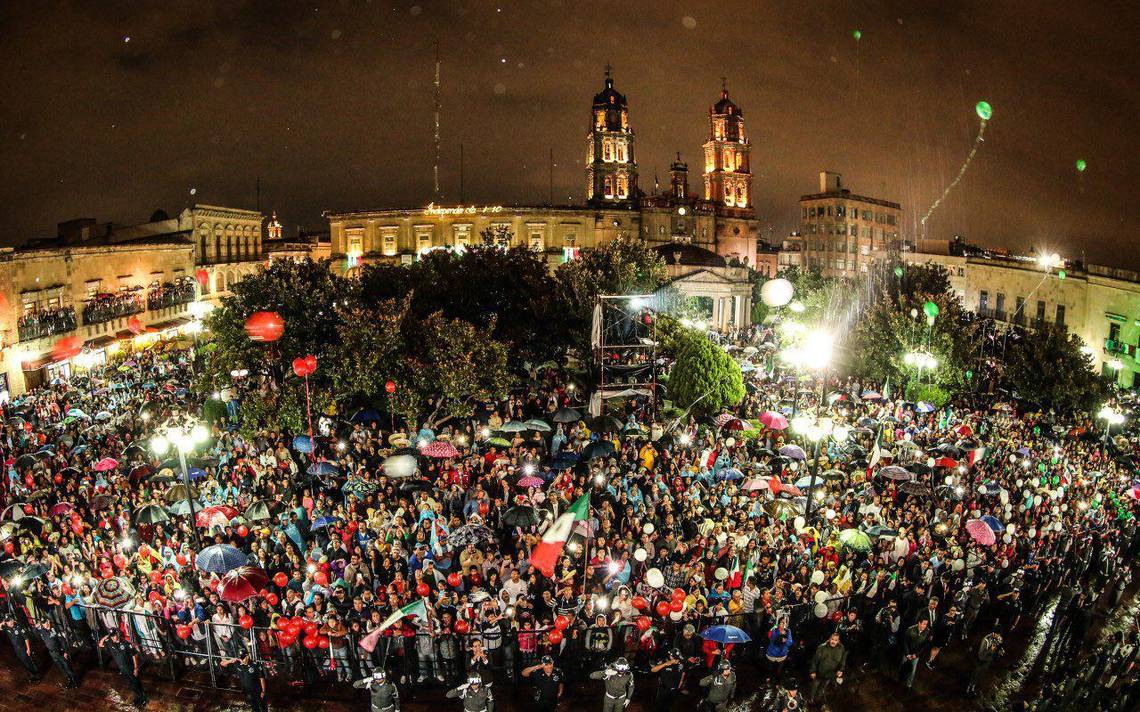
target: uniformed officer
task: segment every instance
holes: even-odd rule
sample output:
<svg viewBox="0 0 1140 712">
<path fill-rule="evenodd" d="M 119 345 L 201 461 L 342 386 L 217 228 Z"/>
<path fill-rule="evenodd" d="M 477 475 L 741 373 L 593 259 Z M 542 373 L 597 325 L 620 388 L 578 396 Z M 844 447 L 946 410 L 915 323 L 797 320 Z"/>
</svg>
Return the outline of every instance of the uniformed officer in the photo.
<svg viewBox="0 0 1140 712">
<path fill-rule="evenodd" d="M 114 660 L 122 677 L 126 680 L 134 696 L 134 705 L 140 707 L 146 706 L 147 697 L 143 689 L 139 675 L 140 665 L 140 657 L 135 647 L 123 638 L 119 629 L 115 628 L 97 642 L 99 647 L 108 651 Z"/>
<path fill-rule="evenodd" d="M 234 665 L 234 671 L 237 675 L 253 712 L 268 712 L 267 693 L 267 685 L 264 672 L 260 663 L 252 661 L 251 657 L 247 654 L 241 658 L 230 658 L 220 662 L 223 667 Z"/>
<path fill-rule="evenodd" d="M 67 642 L 60 630 L 55 629 L 50 618 L 44 618 L 37 626 L 40 635 L 55 665 L 59 668 L 66 678 L 66 687 L 74 687 L 78 685 L 78 679 L 69 662 L 71 656 L 67 651 Z"/>
<path fill-rule="evenodd" d="M 654 708 L 666 712 L 671 709 L 683 684 L 685 667 L 685 657 L 679 648 L 672 648 L 664 659 L 649 668 L 651 672 L 658 674 L 658 683 Z"/>
<path fill-rule="evenodd" d="M 398 691 L 396 685 L 388 681 L 386 672 L 380 668 L 373 672 L 372 676 L 353 682 L 353 687 L 357 689 L 367 689 L 371 697 L 371 712 L 399 712 L 400 708 Z"/>
<path fill-rule="evenodd" d="M 603 670 L 591 673 L 589 678 L 604 681 L 605 693 L 603 707 L 603 712 L 620 712 L 628 705 L 632 698 L 634 686 L 633 675 L 628 662 L 625 657 L 620 657 Z"/>
<path fill-rule="evenodd" d="M 563 672 L 554 666 L 554 659 L 548 655 L 541 659 L 540 664 L 528 667 L 521 671 L 522 677 L 529 677 L 534 676 L 535 686 L 535 701 L 536 709 L 548 712 L 553 711 L 557 706 L 564 691 Z"/>
<path fill-rule="evenodd" d="M 494 712 L 494 699 L 489 685 L 484 685 L 482 678 L 477 675 L 471 675 L 466 683 L 446 693 L 446 697 L 461 700 L 464 712 Z"/>
<path fill-rule="evenodd" d="M 730 662 L 723 659 L 718 665 L 717 672 L 702 679 L 698 684 L 703 688 L 708 688 L 707 696 L 702 704 L 703 708 L 722 712 L 726 711 L 729 703 L 735 692 L 736 684 L 736 677 Z"/>
<path fill-rule="evenodd" d="M 15 653 L 20 662 L 28 671 L 34 681 L 39 681 L 43 675 L 34 661 L 31 646 L 31 631 L 24 621 L 19 619 L 15 614 L 10 613 L 4 617 L 2 626 L 13 647 Z"/>
</svg>

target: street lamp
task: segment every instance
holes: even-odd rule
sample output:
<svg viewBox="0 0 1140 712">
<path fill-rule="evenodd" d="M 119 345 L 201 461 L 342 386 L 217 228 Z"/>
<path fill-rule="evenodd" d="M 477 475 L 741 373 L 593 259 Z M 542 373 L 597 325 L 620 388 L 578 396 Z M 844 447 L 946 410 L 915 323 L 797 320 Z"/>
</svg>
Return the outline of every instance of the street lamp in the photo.
<svg viewBox="0 0 1140 712">
<path fill-rule="evenodd" d="M 191 517 L 191 526 L 197 549 L 201 550 L 202 546 L 197 526 L 193 495 L 186 456 L 188 452 L 192 452 L 196 446 L 208 440 L 209 433 L 206 427 L 198 421 L 191 419 L 179 425 L 168 424 L 159 428 L 150 443 L 152 452 L 161 457 L 173 447 L 177 451 Z"/>
<path fill-rule="evenodd" d="M 846 441 L 850 433 L 849 428 L 844 425 L 836 425 L 832 419 L 827 417 L 817 420 L 808 416 L 800 416 L 793 421 L 793 427 L 805 436 L 813 446 L 813 460 L 808 489 L 812 491 L 808 497 L 806 515 L 807 521 L 811 521 L 815 502 L 814 492 L 819 472 L 819 462 L 823 443 L 829 438 L 838 443 Z"/>
<path fill-rule="evenodd" d="M 1104 405 L 1097 414 L 1100 419 L 1105 420 L 1105 432 L 1102 440 L 1106 443 L 1111 427 L 1115 425 L 1121 425 L 1125 420 L 1125 416 L 1108 405 Z"/>
</svg>

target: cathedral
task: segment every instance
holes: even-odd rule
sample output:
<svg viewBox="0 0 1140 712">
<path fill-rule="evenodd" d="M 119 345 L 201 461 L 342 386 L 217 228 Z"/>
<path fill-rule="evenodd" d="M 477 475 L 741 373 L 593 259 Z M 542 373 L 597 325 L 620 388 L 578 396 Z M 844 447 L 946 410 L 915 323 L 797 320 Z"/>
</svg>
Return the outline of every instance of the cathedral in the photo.
<svg viewBox="0 0 1140 712">
<path fill-rule="evenodd" d="M 743 112 L 722 85 L 719 99 L 708 109 L 708 137 L 703 146 L 703 169 L 697 195 L 690 188 L 688 165 L 679 152 L 670 166 L 669 184 L 648 194 L 640 188 L 633 126 L 628 98 L 618 90 L 608 67 L 602 90 L 594 95 L 586 139 L 586 206 L 434 205 L 408 209 L 384 209 L 350 212 L 328 212 L 332 255 L 350 267 L 371 261 L 409 262 L 427 251 L 441 249 L 462 250 L 478 241 L 488 227 L 511 237 L 503 246 L 523 246 L 545 254 L 552 265 L 576 258 L 579 249 L 599 246 L 620 236 L 636 236 L 661 253 L 675 287 L 709 305 L 710 324 L 720 327 L 748 324 L 752 283 L 747 268 L 755 266 L 760 224 L 753 211 L 751 159 Z"/>
</svg>

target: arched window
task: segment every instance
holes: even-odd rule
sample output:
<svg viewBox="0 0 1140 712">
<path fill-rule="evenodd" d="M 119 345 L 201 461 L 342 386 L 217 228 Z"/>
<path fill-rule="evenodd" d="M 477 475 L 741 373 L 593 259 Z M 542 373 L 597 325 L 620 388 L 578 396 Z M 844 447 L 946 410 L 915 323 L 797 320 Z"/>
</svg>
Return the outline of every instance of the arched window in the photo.
<svg viewBox="0 0 1140 712">
<path fill-rule="evenodd" d="M 218 293 L 225 292 L 227 289 L 226 280 L 224 272 L 219 271 L 216 275 L 216 283 Z"/>
<path fill-rule="evenodd" d="M 612 176 L 605 176 L 604 181 L 604 195 L 608 198 L 612 198 L 614 194 L 613 180 Z"/>
</svg>

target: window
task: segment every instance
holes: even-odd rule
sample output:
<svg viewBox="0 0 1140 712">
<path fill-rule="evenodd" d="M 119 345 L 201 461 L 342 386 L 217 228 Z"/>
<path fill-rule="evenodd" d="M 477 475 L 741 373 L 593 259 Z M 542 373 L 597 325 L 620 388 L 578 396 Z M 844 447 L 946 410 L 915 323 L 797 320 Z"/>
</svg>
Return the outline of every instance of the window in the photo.
<svg viewBox="0 0 1140 712">
<path fill-rule="evenodd" d="M 564 234 L 563 243 L 564 247 L 575 247 L 576 243 L 576 234 L 572 232 Z"/>
<path fill-rule="evenodd" d="M 1036 321 L 1039 323 L 1043 323 L 1045 319 L 1046 302 L 1043 300 L 1037 300 Z"/>
<path fill-rule="evenodd" d="M 1108 340 L 1115 342 L 1120 341 L 1120 325 L 1117 323 L 1111 323 L 1109 326 Z"/>
<path fill-rule="evenodd" d="M 989 305 L 989 295 L 987 290 L 981 290 L 979 296 L 979 311 L 984 313 L 984 312 L 988 311 Z"/>
<path fill-rule="evenodd" d="M 531 250 L 539 252 L 543 251 L 545 246 L 543 232 L 539 230 L 532 230 L 529 235 L 529 246 Z"/>
<path fill-rule="evenodd" d="M 1056 306 L 1056 310 L 1055 323 L 1059 326 L 1063 327 L 1065 324 L 1065 315 L 1066 309 L 1065 305 L 1059 304 Z"/>
<path fill-rule="evenodd" d="M 389 256 L 394 256 L 397 252 L 397 239 L 395 229 L 385 230 L 382 235 L 382 250 L 384 255 Z"/>
<path fill-rule="evenodd" d="M 1004 312 L 1005 308 L 1005 297 L 1004 293 L 998 293 L 996 297 L 995 311 L 1001 316 Z"/>
<path fill-rule="evenodd" d="M 965 273 L 964 268 L 962 267 L 958 267 L 957 270 L 957 276 L 962 277 L 964 277 Z"/>
<path fill-rule="evenodd" d="M 422 254 L 430 250 L 432 246 L 432 235 L 430 229 L 421 229 L 416 230 L 416 249 L 417 253 Z"/>
</svg>

